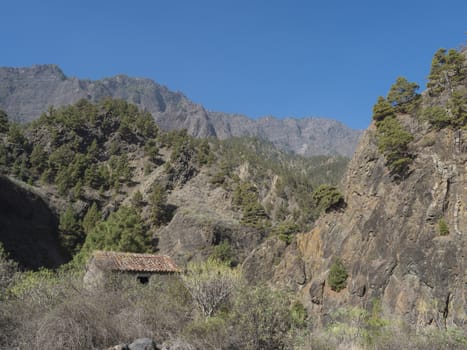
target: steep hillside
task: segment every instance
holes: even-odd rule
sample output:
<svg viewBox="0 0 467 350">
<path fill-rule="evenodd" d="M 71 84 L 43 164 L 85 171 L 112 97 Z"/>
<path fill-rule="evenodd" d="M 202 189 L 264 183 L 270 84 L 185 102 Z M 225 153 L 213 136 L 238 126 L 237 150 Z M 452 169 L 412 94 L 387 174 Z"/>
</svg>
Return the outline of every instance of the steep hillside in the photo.
<svg viewBox="0 0 467 350">
<path fill-rule="evenodd" d="M 183 132 L 162 132 L 148 113 L 139 111 L 136 107 L 121 100 L 105 100 L 95 105 L 83 99 L 74 105 L 58 109 L 52 109 L 30 124 L 23 126 L 8 122 L 6 114 L 0 112 L 0 172 L 27 183 L 45 196 L 52 210 L 59 214 L 58 231 L 53 232 L 70 255 L 79 254 L 81 264 L 94 248 L 136 251 L 158 251 L 172 255 L 180 263 L 217 254 L 223 249 L 229 252 L 229 258 L 233 265 L 242 262 L 246 255 L 268 236 L 279 236 L 286 242 L 299 230 L 306 230 L 318 215 L 319 211 L 311 195 L 313 189 L 324 183 L 334 184 L 338 182 L 347 163 L 347 158 L 322 156 L 311 158 L 290 155 L 276 149 L 271 143 L 252 138 L 233 138 L 225 141 L 196 139 Z M 0 241 L 6 239 L 2 231 Z"/>
<path fill-rule="evenodd" d="M 465 332 L 467 309 L 467 128 L 467 76 L 466 51 L 439 50 L 434 57 L 427 90 L 422 96 L 415 93 L 418 86 L 399 77 L 386 98 L 380 97 L 374 108 L 374 121 L 364 135 L 347 171 L 344 184 L 346 208 L 328 213 L 320 218 L 311 232 L 299 236 L 294 247 L 290 248 L 276 272 L 276 277 L 289 276 L 298 268 L 290 263 L 298 254 L 305 276 L 300 282 L 291 282 L 311 308 L 321 315 L 323 323 L 332 320 L 333 310 L 354 307 L 372 310 L 375 304 L 380 305 L 386 317 L 401 319 L 417 329 L 428 327 L 438 328 L 463 327 Z"/>
<path fill-rule="evenodd" d="M 362 132 L 347 127 L 337 121 L 321 118 L 286 119 L 282 120 L 271 117 L 263 118 L 256 121 L 245 116 L 207 111 L 200 105 L 192 102 L 179 92 L 173 92 L 149 79 L 133 78 L 123 75 L 93 81 L 67 77 L 57 65 L 37 65 L 26 68 L 0 68 L 0 109 L 4 109 L 13 120 L 23 122 L 35 120 L 52 105 L 58 107 L 74 103 L 83 98 L 95 102 L 107 97 L 122 99 L 150 112 L 163 130 L 177 130 L 186 129 L 189 135 L 197 137 L 216 137 L 222 139 L 235 136 L 253 136 L 269 140 L 283 150 L 306 156 L 323 155 L 336 155 L 351 156 Z"/>
<path fill-rule="evenodd" d="M 7 178 L 0 176 L 0 242 L 10 254 L 12 258 L 22 266 L 37 269 L 41 267 L 56 268 L 67 262 L 70 258 L 59 242 L 58 231 L 58 216 L 49 206 L 43 194 L 32 191 L 30 187 Z"/>
</svg>

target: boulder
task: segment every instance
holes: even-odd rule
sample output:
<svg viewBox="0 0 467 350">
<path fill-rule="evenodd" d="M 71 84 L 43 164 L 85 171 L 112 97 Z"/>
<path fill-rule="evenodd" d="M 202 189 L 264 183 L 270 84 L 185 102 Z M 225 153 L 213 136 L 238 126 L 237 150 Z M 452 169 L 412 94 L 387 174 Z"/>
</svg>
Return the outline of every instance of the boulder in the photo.
<svg viewBox="0 0 467 350">
<path fill-rule="evenodd" d="M 141 339 L 137 339 L 132 343 L 128 345 L 128 349 L 131 350 L 158 350 L 153 340 L 149 338 L 139 338 Z"/>
</svg>

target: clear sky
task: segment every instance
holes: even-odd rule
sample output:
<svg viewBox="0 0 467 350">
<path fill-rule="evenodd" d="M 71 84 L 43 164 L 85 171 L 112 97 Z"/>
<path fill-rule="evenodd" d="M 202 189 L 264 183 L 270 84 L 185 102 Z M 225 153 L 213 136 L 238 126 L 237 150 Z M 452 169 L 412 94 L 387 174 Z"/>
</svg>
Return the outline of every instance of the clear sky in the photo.
<svg viewBox="0 0 467 350">
<path fill-rule="evenodd" d="M 267 115 L 279 117 L 321 116 L 339 120 L 354 128 L 366 128 L 370 122 L 372 106 L 379 95 L 385 95 L 396 78 L 401 75 L 424 86 L 434 52 L 440 47 L 457 48 L 467 41 L 467 0 L 393 0 L 389 1 L 367 0 L 163 0 L 3 0 L 0 7 L 0 66 L 28 66 L 34 64 L 54 63 L 59 65 L 67 76 L 98 79 L 122 73 L 132 76 L 147 77 L 174 90 L 182 91 L 187 97 L 211 110 L 245 114 L 255 118 Z"/>
</svg>

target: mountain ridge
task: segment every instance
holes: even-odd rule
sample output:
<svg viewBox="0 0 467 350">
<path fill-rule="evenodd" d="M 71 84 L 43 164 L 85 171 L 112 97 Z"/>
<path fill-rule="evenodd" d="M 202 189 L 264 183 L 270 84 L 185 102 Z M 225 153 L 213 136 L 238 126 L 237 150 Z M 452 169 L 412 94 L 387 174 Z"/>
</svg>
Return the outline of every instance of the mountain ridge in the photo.
<svg viewBox="0 0 467 350">
<path fill-rule="evenodd" d="M 51 106 L 58 107 L 75 103 L 82 98 L 95 102 L 107 97 L 123 99 L 151 113 L 163 130 L 175 130 L 186 129 L 189 135 L 201 138 L 212 137 L 223 139 L 235 136 L 246 136 L 259 137 L 270 141 L 283 150 L 305 156 L 324 155 L 341 155 L 349 157 L 353 154 L 362 131 L 349 128 L 342 123 L 332 119 L 314 117 L 294 118 L 289 117 L 283 119 L 267 116 L 257 119 L 252 119 L 242 114 L 208 111 L 200 104 L 192 102 L 181 92 L 174 92 L 150 79 L 122 74 L 97 80 L 83 79 L 66 76 L 59 66 L 46 64 L 27 67 L 0 67 L 0 108 L 5 110 L 11 119 L 18 122 L 26 122 L 36 119 Z"/>
</svg>

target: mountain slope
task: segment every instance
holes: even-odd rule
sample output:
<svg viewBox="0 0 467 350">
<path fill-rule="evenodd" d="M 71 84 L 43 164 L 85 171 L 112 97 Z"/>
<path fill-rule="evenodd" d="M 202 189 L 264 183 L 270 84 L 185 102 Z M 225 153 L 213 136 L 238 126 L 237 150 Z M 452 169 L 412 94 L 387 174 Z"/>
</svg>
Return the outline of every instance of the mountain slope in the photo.
<svg viewBox="0 0 467 350">
<path fill-rule="evenodd" d="M 160 130 L 149 113 L 138 110 L 136 106 L 123 101 L 106 99 L 95 105 L 84 99 L 73 105 L 50 110 L 33 122 L 25 125 L 10 123 L 4 115 L 0 120 L 0 172 L 32 185 L 47 198 L 47 202 L 58 216 L 53 227 L 49 225 L 52 235 L 59 235 L 61 243 L 71 256 L 82 249 L 92 250 L 86 243 L 88 235 L 92 230 L 89 222 L 104 221 L 102 229 L 96 235 L 117 231 L 116 227 L 136 226 L 126 232 L 131 236 L 135 232 L 145 232 L 133 244 L 131 238 L 122 246 L 92 248 L 140 251 L 157 249 L 172 256 L 180 263 L 195 258 L 205 258 L 215 251 L 215 246 L 225 243 L 231 244 L 232 260 L 238 263 L 268 235 L 280 235 L 273 229 L 277 224 L 287 225 L 289 235 L 309 228 L 318 211 L 311 195 L 313 188 L 323 183 L 335 183 L 340 180 L 348 158 L 323 156 L 311 158 L 291 155 L 277 149 L 270 142 L 246 137 L 223 140 L 196 139 L 181 131 L 164 132 Z M 5 232 L 0 230 L 0 241 L 4 241 L 8 251 L 14 248 Z M 119 238 L 94 238 L 94 243 L 107 242 L 118 244 Z M 16 227 L 9 227 L 5 218 L 7 229 L 13 235 Z M 120 222 L 125 216 L 132 217 L 131 222 Z"/>
<path fill-rule="evenodd" d="M 346 206 L 336 211 L 331 211 L 317 220 L 311 232 L 299 235 L 295 244 L 283 253 L 283 261 L 274 268 L 273 280 L 299 290 L 305 302 L 321 319 L 322 323 L 329 323 L 336 312 L 355 307 L 382 314 L 393 322 L 401 320 L 418 330 L 427 327 L 442 329 L 458 327 L 465 332 L 467 309 L 467 117 L 467 51 L 443 50 L 435 55 L 427 91 L 420 95 L 413 92 L 417 86 L 399 78 L 386 98 L 380 97 L 374 109 L 373 122 L 365 133 L 345 175 L 343 185 Z"/>
<path fill-rule="evenodd" d="M 173 92 L 149 79 L 133 78 L 122 75 L 95 81 L 67 77 L 57 65 L 36 65 L 28 68 L 0 68 L 0 109 L 4 109 L 12 120 L 26 122 L 36 119 L 52 105 L 56 107 L 72 104 L 83 98 L 96 102 L 105 97 L 124 99 L 151 113 L 160 127 L 165 130 L 174 130 L 187 129 L 189 135 L 197 137 L 206 137 L 211 136 L 223 139 L 234 136 L 254 136 L 269 140 L 281 149 L 307 156 L 340 154 L 338 155 L 351 156 L 362 132 L 351 129 L 336 121 L 323 118 L 279 119 L 268 117 L 256 120 L 240 115 L 206 111 L 201 105 L 194 103 L 178 92 Z"/>
</svg>

